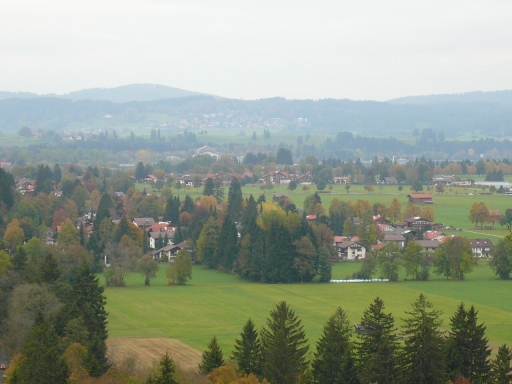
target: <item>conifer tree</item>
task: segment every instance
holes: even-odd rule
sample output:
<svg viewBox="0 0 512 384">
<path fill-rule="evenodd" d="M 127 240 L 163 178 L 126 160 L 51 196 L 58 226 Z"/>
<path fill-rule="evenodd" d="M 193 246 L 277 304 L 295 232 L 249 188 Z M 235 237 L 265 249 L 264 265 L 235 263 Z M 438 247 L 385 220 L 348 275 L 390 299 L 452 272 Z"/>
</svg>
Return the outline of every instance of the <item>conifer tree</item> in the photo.
<svg viewBox="0 0 512 384">
<path fill-rule="evenodd" d="M 39 268 L 40 278 L 41 276 L 41 281 L 48 284 L 52 284 L 59 278 L 61 274 L 61 270 L 59 265 L 57 261 L 49 251 L 43 259 Z"/>
<path fill-rule="evenodd" d="M 214 194 L 214 183 L 212 179 L 213 178 L 208 177 L 205 183 L 203 193 L 204 196 L 213 196 Z"/>
<path fill-rule="evenodd" d="M 242 331 L 240 334 L 240 339 L 235 340 L 234 352 L 233 353 L 233 360 L 237 363 L 239 372 L 243 373 L 245 375 L 253 374 L 259 377 L 262 373 L 261 368 L 261 345 L 255 325 L 251 318 L 249 318 L 243 327 Z"/>
<path fill-rule="evenodd" d="M 315 382 L 320 383 L 342 384 L 352 382 L 355 375 L 353 360 L 353 346 L 351 340 L 351 327 L 346 313 L 340 306 L 329 319 L 324 327 L 323 332 L 317 344 L 317 350 L 312 366 Z"/>
<path fill-rule="evenodd" d="M 251 233 L 256 229 L 257 223 L 258 213 L 257 204 L 252 194 L 246 201 L 246 207 L 242 214 L 241 221 L 241 227 L 242 225 L 241 233 L 242 239 L 247 233 Z"/>
<path fill-rule="evenodd" d="M 222 350 L 219 345 L 215 335 L 208 345 L 208 349 L 203 352 L 202 357 L 201 363 L 199 365 L 199 372 L 206 375 L 213 371 L 214 369 L 224 365 L 225 363 L 223 358 L 223 354 Z"/>
<path fill-rule="evenodd" d="M 331 255 L 325 246 L 322 246 L 318 251 L 317 272 L 315 277 L 315 281 L 321 283 L 329 283 L 332 277 L 332 272 Z"/>
<path fill-rule="evenodd" d="M 512 357 L 512 350 L 508 348 L 506 344 L 499 347 L 496 357 L 491 363 L 492 370 L 490 375 L 491 383 L 500 384 L 508 384 L 512 382 L 512 369 L 511 365 Z"/>
<path fill-rule="evenodd" d="M 404 344 L 403 353 L 401 357 L 402 368 L 402 372 L 404 376 L 404 382 L 422 384 L 427 384 L 444 383 L 446 378 L 444 342 L 443 335 L 440 328 L 442 322 L 440 319 L 441 312 L 433 309 L 432 303 L 426 299 L 427 298 L 421 293 L 419 297 L 412 305 L 412 311 L 404 313 L 410 316 L 404 320 L 405 324 L 403 333 L 404 335 Z"/>
<path fill-rule="evenodd" d="M 243 201 L 242 190 L 240 182 L 235 176 L 231 181 L 228 193 L 228 206 L 227 211 L 235 222 L 238 222 L 243 209 Z"/>
<path fill-rule="evenodd" d="M 364 312 L 361 323 L 365 330 L 360 335 L 357 354 L 359 376 L 365 378 L 364 381 L 369 383 L 378 382 L 383 384 L 395 382 L 398 374 L 397 360 L 398 344 L 394 323 L 394 319 L 391 313 L 387 314 L 384 311 L 385 308 L 383 300 L 377 297 Z M 380 361 L 386 361 L 388 364 L 380 364 Z"/>
<path fill-rule="evenodd" d="M 217 241 L 219 234 L 219 227 L 216 219 L 212 216 L 207 220 L 202 229 L 199 237 L 197 241 L 197 250 L 198 258 L 201 262 L 204 265 L 211 269 L 215 269 L 218 265 L 217 252 L 218 241 Z"/>
<path fill-rule="evenodd" d="M 186 195 L 181 211 L 182 212 L 187 212 L 191 214 L 193 214 L 195 210 L 195 204 L 192 198 L 188 195 Z"/>
<path fill-rule="evenodd" d="M 281 225 L 276 222 L 272 222 L 271 226 L 267 232 L 266 251 L 266 256 L 265 265 L 263 271 L 263 280 L 270 283 L 288 283 L 294 281 L 300 281 L 300 278 L 293 272 L 293 262 L 296 255 L 295 247 L 293 243 L 293 239 L 289 230 L 286 226 Z"/>
<path fill-rule="evenodd" d="M 43 315 L 39 312 L 36 316 L 35 322 L 25 341 L 22 351 L 23 357 L 20 364 L 16 369 L 16 377 L 19 383 L 61 384 L 66 384 L 69 374 L 69 370 L 65 360 L 59 351 L 59 340 L 52 325 L 48 322 L 44 320 Z"/>
<path fill-rule="evenodd" d="M 235 223 L 233 222 L 229 213 L 228 213 L 224 219 L 218 239 L 217 252 L 217 257 L 218 263 L 222 266 L 225 271 L 232 271 L 235 259 L 238 252 L 238 235 Z"/>
<path fill-rule="evenodd" d="M 473 306 L 467 311 L 462 302 L 458 307 L 456 312 L 451 319 L 451 331 L 448 341 L 447 364 L 448 372 L 453 379 L 461 374 L 473 383 L 485 383 L 490 370 L 488 358 L 491 352 L 488 346 L 485 336 L 485 327 L 483 324 L 477 325 L 477 312 Z"/>
<path fill-rule="evenodd" d="M 157 374 L 150 376 L 146 382 L 146 384 L 179 384 L 174 378 L 176 367 L 172 357 L 166 352 L 164 356 L 160 360 L 159 364 L 157 368 Z"/>
<path fill-rule="evenodd" d="M 86 347 L 88 348 L 87 369 L 91 376 L 98 377 L 105 373 L 111 365 L 108 362 L 106 354 L 107 324 L 107 313 L 105 310 L 106 299 L 103 293 L 104 289 L 100 287 L 98 278 L 94 275 L 86 264 L 78 272 L 72 287 L 73 289 L 71 304 L 76 310 L 76 317 L 81 316 L 84 322 L 85 327 L 91 336 L 91 341 Z"/>
<path fill-rule="evenodd" d="M 300 320 L 293 310 L 292 311 L 285 301 L 278 303 L 275 309 L 270 312 L 270 316 L 267 320 L 267 327 L 262 329 L 261 334 L 263 365 L 262 364 L 263 375 L 270 383 L 291 384 L 295 384 L 304 373 L 308 365 L 306 357 L 309 348 L 303 327 Z"/>
</svg>

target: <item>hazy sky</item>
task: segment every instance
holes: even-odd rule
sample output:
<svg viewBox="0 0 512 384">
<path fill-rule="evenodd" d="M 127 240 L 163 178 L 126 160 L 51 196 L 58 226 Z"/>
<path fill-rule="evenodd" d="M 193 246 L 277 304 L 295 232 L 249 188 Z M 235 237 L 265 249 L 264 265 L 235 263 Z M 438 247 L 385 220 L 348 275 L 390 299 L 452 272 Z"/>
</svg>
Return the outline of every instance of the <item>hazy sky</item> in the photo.
<svg viewBox="0 0 512 384">
<path fill-rule="evenodd" d="M 61 93 L 93 87 L 111 87 L 134 83 L 155 83 L 228 97 L 249 99 L 279 96 L 290 98 L 339 98 L 383 100 L 407 95 L 512 89 L 512 0 L 419 1 L 409 0 L 382 1 L 346 0 L 257 0 L 143 0 L 0 0 L 0 90 L 45 93 Z"/>
</svg>

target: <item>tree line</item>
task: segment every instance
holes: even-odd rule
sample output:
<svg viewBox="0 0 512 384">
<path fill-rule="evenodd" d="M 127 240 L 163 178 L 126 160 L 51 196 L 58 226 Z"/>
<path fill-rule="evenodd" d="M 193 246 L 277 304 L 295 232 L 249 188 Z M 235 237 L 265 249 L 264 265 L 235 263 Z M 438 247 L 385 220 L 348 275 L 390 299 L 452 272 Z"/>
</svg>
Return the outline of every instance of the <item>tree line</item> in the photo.
<svg viewBox="0 0 512 384">
<path fill-rule="evenodd" d="M 286 302 L 280 302 L 270 313 L 265 325 L 258 331 L 252 319 L 248 319 L 235 343 L 233 352 L 229 359 L 225 359 L 216 337 L 211 340 L 203 354 L 199 368 L 200 372 L 216 377 L 221 373 L 226 374 L 229 370 L 220 367 L 232 364 L 239 377 L 255 377 L 264 382 L 288 384 L 301 383 L 369 383 L 389 384 L 404 383 L 507 383 L 512 382 L 512 350 L 506 345 L 500 346 L 494 360 L 490 359 L 491 351 L 485 333 L 485 324 L 478 322 L 478 310 L 461 302 L 451 318 L 447 333 L 442 328 L 441 314 L 424 295 L 420 294 L 404 315 L 402 328 L 396 327 L 393 315 L 386 311 L 383 300 L 377 297 L 364 312 L 360 323 L 356 324 L 355 333 L 345 310 L 339 307 L 327 321 L 312 354 L 300 318 Z"/>
</svg>

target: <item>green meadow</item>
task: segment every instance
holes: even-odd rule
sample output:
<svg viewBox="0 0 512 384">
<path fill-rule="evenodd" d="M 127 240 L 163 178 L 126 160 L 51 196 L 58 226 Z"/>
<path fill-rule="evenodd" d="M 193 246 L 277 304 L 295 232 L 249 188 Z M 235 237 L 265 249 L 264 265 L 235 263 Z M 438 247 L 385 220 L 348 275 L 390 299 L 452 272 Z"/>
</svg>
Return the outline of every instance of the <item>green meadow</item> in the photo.
<svg viewBox="0 0 512 384">
<path fill-rule="evenodd" d="M 193 279 L 186 286 L 168 286 L 165 277 L 165 265 L 162 264 L 157 278 L 152 281 L 149 287 L 143 286 L 143 276 L 134 273 L 127 277 L 127 288 L 106 288 L 109 335 L 113 337 L 167 337 L 177 339 L 199 350 L 203 350 L 211 338 L 216 335 L 226 354 L 230 353 L 245 321 L 251 316 L 259 328 L 263 326 L 270 311 L 281 300 L 286 300 L 301 318 L 312 348 L 320 336 L 324 324 L 339 305 L 346 310 L 352 323 L 359 322 L 363 312 L 376 296 L 380 296 L 385 301 L 387 311 L 392 312 L 399 327 L 407 310 L 420 293 L 424 293 L 437 309 L 443 312 L 443 328 L 447 329 L 450 318 L 462 300 L 468 305 L 474 304 L 479 312 L 479 320 L 485 322 L 490 343 L 493 349 L 503 343 L 512 344 L 512 302 L 510 295 L 512 282 L 496 280 L 486 262 L 482 261 L 464 281 L 451 281 L 434 275 L 430 281 L 424 282 L 403 281 L 403 275 L 400 282 L 392 283 L 295 284 L 262 284 L 246 282 L 235 276 L 195 266 L 193 272 Z M 333 278 L 343 278 L 360 268 L 360 263 L 340 263 L 333 266 Z"/>
</svg>

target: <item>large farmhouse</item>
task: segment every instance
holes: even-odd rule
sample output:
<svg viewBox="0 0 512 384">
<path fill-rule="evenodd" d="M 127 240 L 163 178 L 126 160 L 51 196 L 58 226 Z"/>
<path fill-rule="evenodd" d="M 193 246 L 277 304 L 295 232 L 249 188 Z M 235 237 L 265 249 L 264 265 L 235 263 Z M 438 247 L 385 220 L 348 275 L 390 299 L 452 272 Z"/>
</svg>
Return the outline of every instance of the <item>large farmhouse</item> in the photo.
<svg viewBox="0 0 512 384">
<path fill-rule="evenodd" d="M 415 193 L 413 194 L 409 194 L 407 197 L 409 198 L 409 202 L 416 204 L 433 204 L 433 201 L 432 194 L 425 194 Z"/>
</svg>

